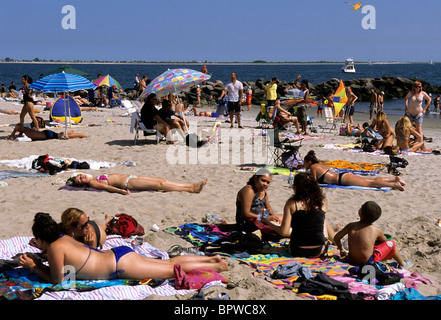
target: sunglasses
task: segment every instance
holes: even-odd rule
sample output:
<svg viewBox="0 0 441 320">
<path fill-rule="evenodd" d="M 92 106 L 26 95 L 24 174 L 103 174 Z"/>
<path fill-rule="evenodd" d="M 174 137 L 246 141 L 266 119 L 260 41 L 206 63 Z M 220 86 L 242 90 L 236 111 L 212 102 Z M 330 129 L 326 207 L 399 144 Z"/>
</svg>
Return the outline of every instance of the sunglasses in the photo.
<svg viewBox="0 0 441 320">
<path fill-rule="evenodd" d="M 88 220 L 82 225 L 78 225 L 78 228 L 83 230 L 88 226 L 89 222 L 89 217 Z"/>
<path fill-rule="evenodd" d="M 414 88 L 421 88 L 423 86 L 414 86 Z"/>
</svg>

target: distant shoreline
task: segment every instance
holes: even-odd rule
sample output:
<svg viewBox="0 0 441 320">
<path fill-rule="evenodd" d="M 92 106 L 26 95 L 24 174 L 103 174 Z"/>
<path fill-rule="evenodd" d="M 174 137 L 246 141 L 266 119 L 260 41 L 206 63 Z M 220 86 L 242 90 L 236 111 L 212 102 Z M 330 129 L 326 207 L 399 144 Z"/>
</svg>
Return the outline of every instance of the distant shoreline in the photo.
<svg viewBox="0 0 441 320">
<path fill-rule="evenodd" d="M 31 64 L 91 64 L 104 65 L 108 64 L 115 65 L 180 65 L 343 65 L 344 62 L 279 62 L 120 62 L 116 61 L 112 62 L 102 61 L 56 61 L 0 61 L 0 63 Z M 355 64 L 362 65 L 370 64 L 374 65 L 405 64 L 427 64 L 427 62 L 395 62 L 355 62 Z"/>
</svg>

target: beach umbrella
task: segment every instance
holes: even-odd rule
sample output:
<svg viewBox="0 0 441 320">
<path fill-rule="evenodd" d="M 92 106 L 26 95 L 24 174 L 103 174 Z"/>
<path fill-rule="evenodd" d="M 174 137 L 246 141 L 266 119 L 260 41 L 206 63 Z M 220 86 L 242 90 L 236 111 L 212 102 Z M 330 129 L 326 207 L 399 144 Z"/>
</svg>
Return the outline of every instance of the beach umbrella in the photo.
<svg viewBox="0 0 441 320">
<path fill-rule="evenodd" d="M 94 84 L 99 87 L 104 85 L 110 87 L 116 86 L 117 88 L 121 89 L 122 87 L 114 78 L 109 75 L 107 75 L 93 81 Z"/>
<path fill-rule="evenodd" d="M 150 82 L 148 86 L 144 90 L 138 99 L 138 100 L 142 100 L 146 98 L 149 94 L 154 93 L 159 97 L 165 96 L 172 92 L 176 93 L 177 98 L 180 105 L 179 95 L 177 95 L 178 91 L 183 91 L 188 90 L 200 83 L 207 80 L 211 78 L 211 76 L 191 69 L 169 69 L 163 73 Z M 181 113 L 184 119 L 184 124 L 188 133 L 188 128 L 185 119 L 184 113 Z M 190 136 L 191 135 L 187 135 L 187 141 Z M 191 137 L 195 137 L 192 134 Z"/>
<path fill-rule="evenodd" d="M 65 106 L 64 108 L 65 112 L 65 132 L 67 136 L 67 126 L 68 110 L 70 110 L 68 97 L 70 92 L 74 92 L 80 90 L 96 89 L 96 85 L 91 82 L 85 78 L 79 75 L 61 72 L 62 73 L 53 74 L 49 75 L 38 80 L 30 85 L 29 88 L 36 91 L 51 92 L 62 92 L 66 95 L 64 100 Z M 70 113 L 69 118 L 70 120 Z"/>
<path fill-rule="evenodd" d="M 85 77 L 90 76 L 90 74 L 86 72 L 79 70 L 75 69 L 68 65 L 63 65 L 52 71 L 44 75 L 45 76 L 47 76 L 52 74 L 63 73 L 61 72 L 67 73 L 79 75 Z"/>
<path fill-rule="evenodd" d="M 150 82 L 148 86 L 144 90 L 138 99 L 138 100 L 142 100 L 146 98 L 150 93 L 155 93 L 159 97 L 167 95 L 171 92 L 185 91 L 190 89 L 199 83 L 207 80 L 212 76 L 190 69 L 169 69 L 163 73 Z"/>
</svg>

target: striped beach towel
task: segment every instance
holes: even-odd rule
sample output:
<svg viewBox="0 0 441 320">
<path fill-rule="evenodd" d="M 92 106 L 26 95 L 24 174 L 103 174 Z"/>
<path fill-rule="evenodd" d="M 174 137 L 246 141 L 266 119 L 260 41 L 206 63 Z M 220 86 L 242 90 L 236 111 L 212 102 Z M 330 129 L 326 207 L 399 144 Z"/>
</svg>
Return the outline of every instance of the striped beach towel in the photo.
<svg viewBox="0 0 441 320">
<path fill-rule="evenodd" d="M 140 281 L 131 281 L 123 279 L 109 280 L 79 280 L 73 281 L 67 286 L 66 284 L 54 285 L 47 283 L 42 283 L 40 279 L 33 274 L 26 270 L 19 268 L 11 270 L 7 266 L 11 263 L 14 256 L 20 253 L 29 252 L 38 254 L 41 250 L 29 245 L 30 237 L 14 237 L 9 239 L 0 240 L 0 299 L 5 299 L 12 300 L 16 299 L 61 300 L 140 300 L 152 295 L 164 296 L 181 295 L 185 295 L 196 290 L 177 290 L 175 289 L 173 280 L 157 280 L 147 279 Z M 168 254 L 145 242 L 141 245 L 132 246 L 135 252 L 151 258 L 168 259 Z M 122 245 L 129 245 L 126 241 L 119 236 L 109 236 L 103 246 L 103 250 L 105 250 Z M 212 281 L 203 288 L 219 285 L 224 286 L 220 281 Z"/>
</svg>

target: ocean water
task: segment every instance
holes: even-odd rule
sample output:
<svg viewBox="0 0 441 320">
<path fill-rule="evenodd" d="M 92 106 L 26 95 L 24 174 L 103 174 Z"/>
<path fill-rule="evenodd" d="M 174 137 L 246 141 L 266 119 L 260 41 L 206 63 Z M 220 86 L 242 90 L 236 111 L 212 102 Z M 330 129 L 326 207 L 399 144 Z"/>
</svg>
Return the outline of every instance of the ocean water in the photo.
<svg viewBox="0 0 441 320">
<path fill-rule="evenodd" d="M 246 64 L 207 64 L 208 73 L 212 75 L 210 81 L 220 80 L 227 84 L 231 72 L 236 72 L 240 81 L 255 81 L 261 78 L 268 80 L 276 76 L 279 80 L 291 82 L 299 75 L 308 80 L 312 84 L 318 84 L 335 78 L 345 80 L 364 78 L 380 78 L 384 76 L 414 78 L 418 78 L 436 86 L 441 86 L 441 64 L 432 64 L 427 63 L 415 64 L 400 63 L 380 64 L 356 64 L 357 73 L 349 74 L 340 71 L 343 64 L 267 64 L 254 65 Z M 200 71 L 204 64 L 96 64 L 80 63 L 82 64 L 71 64 L 72 67 L 89 73 L 88 80 L 94 80 L 98 74 L 109 74 L 119 82 L 124 89 L 133 87 L 135 74 L 147 75 L 150 80 L 168 69 L 183 68 L 188 68 Z M 57 68 L 62 64 L 36 63 L 0 63 L 0 83 L 4 83 L 7 88 L 12 80 L 20 87 L 21 75 L 28 74 L 36 81 L 40 74 L 45 74 Z M 404 114 L 404 102 L 402 98 L 385 101 L 385 111 L 389 114 Z M 369 108 L 368 103 L 358 101 L 356 105 L 356 112 L 368 112 Z M 439 114 L 430 114 L 429 117 L 439 118 Z"/>
</svg>

